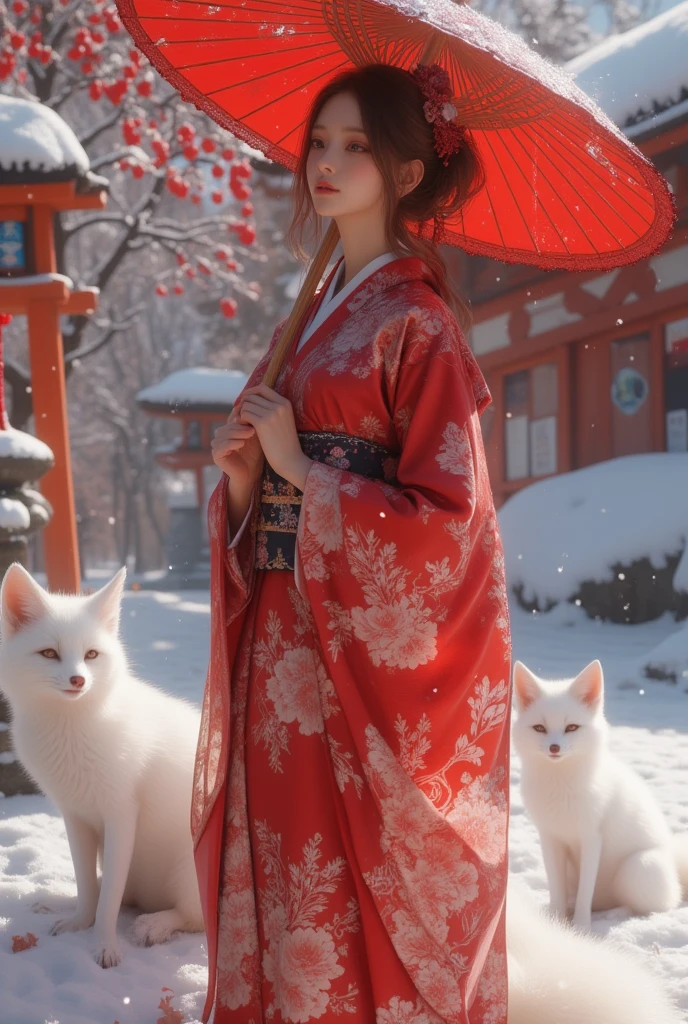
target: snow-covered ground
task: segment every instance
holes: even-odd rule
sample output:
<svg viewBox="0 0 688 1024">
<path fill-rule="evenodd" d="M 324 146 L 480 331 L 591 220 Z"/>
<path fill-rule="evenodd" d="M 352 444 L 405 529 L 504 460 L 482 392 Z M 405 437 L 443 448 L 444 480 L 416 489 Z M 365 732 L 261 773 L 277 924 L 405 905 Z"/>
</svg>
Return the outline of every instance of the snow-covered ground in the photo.
<svg viewBox="0 0 688 1024">
<path fill-rule="evenodd" d="M 0 1024 L 144 1024 L 192 1022 L 201 1012 L 206 980 L 206 951 L 202 936 L 181 936 L 167 945 L 142 950 L 128 943 L 127 932 L 135 915 L 123 911 L 119 922 L 124 960 L 119 968 L 103 972 L 90 957 L 91 932 L 50 937 L 48 932 L 55 917 L 31 911 L 37 903 L 61 912 L 75 896 L 72 867 L 63 824 L 54 807 L 43 797 L 13 797 L 0 803 Z M 614 748 L 648 780 L 676 831 L 688 828 L 688 680 L 675 685 L 636 681 L 634 665 L 679 628 L 669 618 L 634 628 L 590 622 L 579 608 L 561 605 L 545 616 L 513 611 L 514 654 L 543 676 L 572 675 L 595 657 L 601 658 L 608 677 L 607 713 L 612 723 Z M 208 595 L 196 591 L 181 594 L 138 591 L 125 595 L 123 628 L 132 661 L 142 675 L 175 693 L 199 702 L 204 680 L 208 630 Z M 673 913 L 629 920 L 622 910 L 595 916 L 594 931 L 646 951 L 688 1018 L 688 903 Z M 518 789 L 518 764 L 514 761 L 511 842 L 511 864 L 545 900 L 545 877 L 535 830 L 525 816 Z M 32 933 L 39 939 L 35 947 L 13 955 L 12 936 Z M 184 1015 L 159 1009 L 161 998 Z"/>
</svg>

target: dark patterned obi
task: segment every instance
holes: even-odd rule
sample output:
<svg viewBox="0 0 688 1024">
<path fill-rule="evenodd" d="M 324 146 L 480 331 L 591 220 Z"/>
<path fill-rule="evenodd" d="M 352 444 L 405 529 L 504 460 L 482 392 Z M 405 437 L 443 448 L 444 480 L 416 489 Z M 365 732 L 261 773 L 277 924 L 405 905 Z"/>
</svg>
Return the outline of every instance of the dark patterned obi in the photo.
<svg viewBox="0 0 688 1024">
<path fill-rule="evenodd" d="M 296 538 L 303 492 L 277 474 L 266 461 L 262 479 L 262 491 L 256 538 L 256 569 L 294 570 Z M 386 447 L 344 434 L 325 432 L 299 432 L 298 436 L 303 451 L 310 459 L 369 478 L 394 483 L 398 460 Z"/>
</svg>

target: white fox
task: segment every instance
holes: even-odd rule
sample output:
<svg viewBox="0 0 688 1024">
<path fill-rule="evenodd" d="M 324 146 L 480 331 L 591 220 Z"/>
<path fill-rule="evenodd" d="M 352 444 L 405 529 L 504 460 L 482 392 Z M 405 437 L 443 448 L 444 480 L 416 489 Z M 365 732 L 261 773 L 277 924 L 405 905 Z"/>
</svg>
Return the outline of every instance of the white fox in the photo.
<svg viewBox="0 0 688 1024">
<path fill-rule="evenodd" d="M 577 931 L 539 912 L 523 881 L 512 876 L 509 881 L 507 901 L 508 1002 L 507 1024 L 683 1024 L 685 1017 L 668 996 L 660 979 L 649 967 L 644 954 L 617 948 L 612 941 Z"/>
<path fill-rule="evenodd" d="M 100 591 L 89 597 L 48 594 L 18 563 L 7 569 L 0 596 L 2 636 L 0 648 L 0 687 L 11 705 L 13 745 L 22 765 L 63 814 L 76 877 L 77 903 L 75 914 L 53 926 L 52 935 L 95 927 L 95 960 L 104 968 L 120 963 L 115 931 L 121 903 L 147 911 L 134 921 L 133 941 L 147 945 L 165 941 L 176 931 L 203 931 L 203 922 L 190 833 L 190 812 L 193 766 L 199 727 L 198 710 L 131 675 L 118 631 L 124 569 Z"/>
<path fill-rule="evenodd" d="M 550 894 L 550 909 L 557 917 L 566 918 L 573 900 L 573 925 L 589 930 L 592 910 L 605 910 L 624 905 L 637 915 L 674 909 L 688 891 L 688 837 L 675 838 L 651 791 L 639 775 L 610 752 L 608 742 L 609 727 L 603 712 L 604 681 L 601 663 L 595 660 L 574 679 L 556 682 L 540 680 L 519 661 L 514 665 L 514 698 L 519 715 L 513 726 L 513 742 L 522 762 L 521 788 L 524 804 L 539 831 Z"/>
</svg>

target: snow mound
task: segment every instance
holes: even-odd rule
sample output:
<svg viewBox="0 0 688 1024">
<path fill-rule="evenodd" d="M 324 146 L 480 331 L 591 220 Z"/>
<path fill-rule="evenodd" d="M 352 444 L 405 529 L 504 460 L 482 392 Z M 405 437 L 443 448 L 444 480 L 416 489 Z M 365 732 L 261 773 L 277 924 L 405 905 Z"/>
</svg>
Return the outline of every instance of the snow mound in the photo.
<svg viewBox="0 0 688 1024">
<path fill-rule="evenodd" d="M 79 177 L 89 171 L 89 159 L 73 131 L 56 112 L 48 107 L 36 102 L 0 95 L 0 168 L 7 170 L 27 168 L 45 172 L 61 171 L 74 168 Z"/>
<path fill-rule="evenodd" d="M 30 526 L 30 514 L 25 504 L 20 501 L 7 497 L 0 497 L 0 529 L 5 529 L 9 531 L 14 531 L 27 530 Z"/>
<path fill-rule="evenodd" d="M 137 402 L 153 405 L 178 407 L 185 405 L 189 406 L 228 407 L 232 405 L 247 383 L 248 377 L 239 371 L 200 367 L 195 367 L 174 372 L 156 384 L 145 388 L 137 394 Z"/>
<path fill-rule="evenodd" d="M 47 445 L 34 436 L 10 427 L 6 430 L 0 430 L 0 458 L 30 458 L 48 461 L 53 461 L 53 453 Z"/>
<path fill-rule="evenodd" d="M 627 456 L 543 480 L 517 493 L 500 509 L 499 518 L 505 552 L 507 579 L 512 590 L 522 587 L 524 602 L 558 602 L 573 598 L 583 581 L 613 582 L 612 565 L 626 565 L 646 557 L 657 570 L 665 566 L 667 556 L 682 552 L 672 583 L 675 591 L 688 591 L 688 453 L 658 453 Z"/>
<path fill-rule="evenodd" d="M 655 113 L 688 98 L 688 0 L 669 10 L 627 32 L 609 37 L 566 64 L 566 70 L 573 74 L 578 85 L 595 100 L 607 115 L 620 127 L 648 119 Z"/>
<path fill-rule="evenodd" d="M 679 683 L 688 684 L 688 622 L 671 634 L 652 650 L 650 654 L 642 659 L 641 671 L 647 678 L 657 679 L 675 684 Z"/>
</svg>

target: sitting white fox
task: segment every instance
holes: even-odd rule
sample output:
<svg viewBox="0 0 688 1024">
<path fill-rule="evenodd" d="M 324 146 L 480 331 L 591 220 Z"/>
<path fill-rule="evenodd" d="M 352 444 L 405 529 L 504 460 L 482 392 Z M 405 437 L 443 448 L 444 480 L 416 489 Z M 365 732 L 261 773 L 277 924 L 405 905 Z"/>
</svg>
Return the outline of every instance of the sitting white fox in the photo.
<svg viewBox="0 0 688 1024">
<path fill-rule="evenodd" d="M 663 813 L 642 777 L 611 754 L 608 744 L 609 727 L 603 712 L 604 679 L 600 661 L 593 661 L 573 680 L 554 682 L 541 680 L 520 662 L 514 665 L 514 697 L 519 716 L 513 727 L 513 743 L 522 760 L 521 787 L 524 805 L 539 831 L 550 894 L 550 910 L 565 919 L 573 899 L 573 925 L 589 930 L 592 911 L 624 906 L 638 915 L 674 909 L 688 891 L 688 837 L 673 838 Z"/>
<path fill-rule="evenodd" d="M 203 922 L 190 833 L 191 786 L 200 715 L 194 707 L 132 676 L 118 633 L 121 594 L 126 570 L 90 597 L 56 595 L 45 592 L 18 563 L 5 574 L 1 595 L 0 687 L 11 705 L 13 746 L 20 761 L 46 795 L 52 799 L 64 817 L 76 877 L 77 903 L 75 915 L 54 925 L 52 935 L 86 929 L 95 924 L 95 960 L 104 968 L 121 962 L 116 940 L 117 917 L 122 903 L 147 911 L 135 920 L 133 936 L 136 943 L 148 945 L 165 941 L 176 931 L 203 931 Z"/>
</svg>

